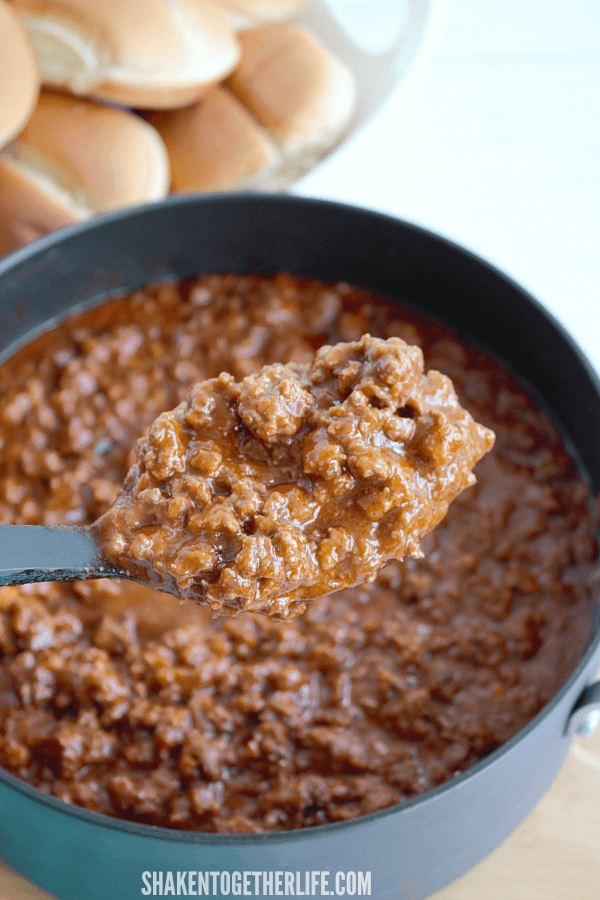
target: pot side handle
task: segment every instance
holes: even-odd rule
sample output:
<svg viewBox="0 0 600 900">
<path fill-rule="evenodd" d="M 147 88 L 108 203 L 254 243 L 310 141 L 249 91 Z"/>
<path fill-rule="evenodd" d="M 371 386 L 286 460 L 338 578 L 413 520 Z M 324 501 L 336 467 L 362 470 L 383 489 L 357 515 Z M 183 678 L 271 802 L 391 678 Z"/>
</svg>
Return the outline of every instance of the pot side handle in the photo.
<svg viewBox="0 0 600 900">
<path fill-rule="evenodd" d="M 565 734 L 570 737 L 591 735 L 600 722 L 600 681 L 596 681 L 584 689 L 574 706 L 566 723 Z"/>
</svg>

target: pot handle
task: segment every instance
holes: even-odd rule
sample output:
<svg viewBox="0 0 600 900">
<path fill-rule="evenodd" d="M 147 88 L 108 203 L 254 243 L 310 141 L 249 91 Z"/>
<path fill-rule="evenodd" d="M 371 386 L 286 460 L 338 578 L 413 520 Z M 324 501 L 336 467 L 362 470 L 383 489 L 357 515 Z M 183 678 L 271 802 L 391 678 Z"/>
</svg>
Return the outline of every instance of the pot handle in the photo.
<svg viewBox="0 0 600 900">
<path fill-rule="evenodd" d="M 591 735 L 600 722 L 600 681 L 596 681 L 584 689 L 577 701 L 567 721 L 565 732 L 570 737 Z"/>
</svg>

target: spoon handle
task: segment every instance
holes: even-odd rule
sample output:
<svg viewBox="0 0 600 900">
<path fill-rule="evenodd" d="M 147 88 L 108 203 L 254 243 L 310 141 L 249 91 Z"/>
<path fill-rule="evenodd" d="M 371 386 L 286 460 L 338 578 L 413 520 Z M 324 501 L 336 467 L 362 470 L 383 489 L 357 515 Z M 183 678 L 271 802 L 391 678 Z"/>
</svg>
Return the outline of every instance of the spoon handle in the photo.
<svg viewBox="0 0 600 900">
<path fill-rule="evenodd" d="M 87 530 L 74 527 L 64 527 L 17 525 L 0 525 L 0 586 L 49 581 L 64 581 L 108 577 L 122 577 L 125 573 L 119 569 L 103 564 L 93 537 Z"/>
</svg>

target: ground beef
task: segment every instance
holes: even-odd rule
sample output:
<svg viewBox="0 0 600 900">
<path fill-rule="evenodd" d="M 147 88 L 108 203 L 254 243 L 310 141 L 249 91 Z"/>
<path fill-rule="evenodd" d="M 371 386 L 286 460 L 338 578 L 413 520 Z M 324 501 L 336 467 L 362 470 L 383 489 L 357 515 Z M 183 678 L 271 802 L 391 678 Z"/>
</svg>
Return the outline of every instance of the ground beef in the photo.
<svg viewBox="0 0 600 900">
<path fill-rule="evenodd" d="M 444 516 L 452 499 L 475 480 L 473 466 L 493 444 L 493 432 L 477 424 L 459 404 L 450 379 L 436 371 L 424 373 L 422 350 L 395 337 L 386 341 L 366 335 L 360 341 L 321 348 L 308 366 L 273 364 L 237 383 L 229 373 L 195 385 L 188 400 L 172 411 L 161 413 L 138 445 L 137 460 L 127 476 L 124 493 L 92 528 L 105 560 L 145 583 L 209 606 L 217 613 L 259 612 L 291 620 L 306 609 L 305 601 L 357 584 L 374 581 L 383 564 L 393 559 L 421 558 L 420 539 Z"/>
<path fill-rule="evenodd" d="M 439 325 L 343 284 L 332 287 L 279 274 L 273 278 L 214 276 L 139 291 L 70 320 L 13 356 L 0 369 L 0 523 L 90 524 L 113 503 L 133 460 L 135 443 L 161 411 L 180 404 L 193 384 L 227 371 L 238 381 L 269 363 L 308 363 L 322 344 L 359 340 L 364 333 L 421 345 L 427 366 L 448 374 L 471 415 L 497 432 L 496 445 L 476 467 L 477 482 L 454 500 L 447 515 L 423 540 L 424 559 L 389 564 L 373 583 L 311 601 L 305 614 L 289 623 L 254 614 L 212 619 L 208 611 L 124 580 L 22 586 L 0 590 L 0 764 L 10 772 L 54 796 L 89 809 L 140 822 L 206 832 L 274 831 L 349 819 L 419 794 L 467 769 L 522 728 L 558 690 L 580 657 L 590 635 L 594 593 L 589 576 L 597 548 L 588 492 L 550 421 L 502 366 Z"/>
</svg>

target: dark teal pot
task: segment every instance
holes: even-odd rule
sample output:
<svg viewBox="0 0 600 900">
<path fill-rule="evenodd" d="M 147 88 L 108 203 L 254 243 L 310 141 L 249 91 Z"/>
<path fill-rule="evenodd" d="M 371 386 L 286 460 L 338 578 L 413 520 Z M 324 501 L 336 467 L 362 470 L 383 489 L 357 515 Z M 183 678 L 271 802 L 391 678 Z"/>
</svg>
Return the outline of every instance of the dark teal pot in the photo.
<svg viewBox="0 0 600 900">
<path fill-rule="evenodd" d="M 286 196 L 234 195 L 170 198 L 158 204 L 100 217 L 50 236 L 0 262 L 0 354 L 5 355 L 26 337 L 79 306 L 98 300 L 109 291 L 130 288 L 164 277 L 183 278 L 202 272 L 273 272 L 281 269 L 329 281 L 344 280 L 422 308 L 486 345 L 533 387 L 561 429 L 594 492 L 600 487 L 600 385 L 584 357 L 559 325 L 532 297 L 488 264 L 443 239 L 408 224 L 363 210 Z M 0 773 L 0 856 L 20 873 L 62 900 L 122 900 L 159 895 L 161 872 L 163 896 L 176 896 L 179 876 L 179 896 L 198 890 L 198 872 L 226 873 L 208 877 L 208 896 L 270 896 L 269 881 L 242 873 L 273 872 L 273 895 L 293 883 L 296 896 L 308 886 L 310 896 L 372 896 L 380 900 L 420 900 L 464 873 L 495 848 L 519 824 L 548 788 L 566 757 L 576 728 L 585 726 L 587 712 L 600 706 L 600 686 L 590 687 L 600 658 L 600 629 L 596 621 L 593 638 L 578 668 L 550 704 L 517 736 L 466 773 L 413 801 L 348 822 L 275 835 L 205 836 L 136 825 L 83 811 L 42 794 L 7 774 Z"/>
</svg>

